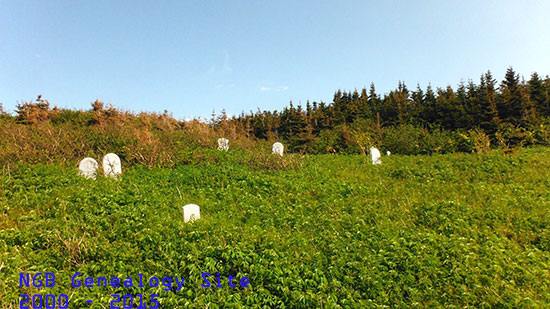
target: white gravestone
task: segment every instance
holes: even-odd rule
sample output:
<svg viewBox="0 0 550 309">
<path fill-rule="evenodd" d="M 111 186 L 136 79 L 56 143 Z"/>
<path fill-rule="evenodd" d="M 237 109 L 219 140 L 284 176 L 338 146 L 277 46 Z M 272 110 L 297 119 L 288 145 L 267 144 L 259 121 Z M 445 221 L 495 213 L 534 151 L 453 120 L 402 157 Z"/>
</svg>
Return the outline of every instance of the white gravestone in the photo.
<svg viewBox="0 0 550 309">
<path fill-rule="evenodd" d="M 194 204 L 190 204 L 183 206 L 183 213 L 184 221 L 185 223 L 199 219 L 200 219 L 200 208 L 198 205 Z"/>
<path fill-rule="evenodd" d="M 103 159 L 103 168 L 105 176 L 110 177 L 117 178 L 122 174 L 121 163 L 120 159 L 117 155 L 113 153 L 108 153 L 110 154 L 105 155 Z"/>
<path fill-rule="evenodd" d="M 388 157 L 389 156 L 391 155 L 391 152 L 389 151 L 386 152 Z"/>
<path fill-rule="evenodd" d="M 371 147 L 370 150 L 371 154 L 372 164 L 381 164 L 381 156 L 380 152 L 377 148 L 373 147 Z"/>
<path fill-rule="evenodd" d="M 218 150 L 223 151 L 228 151 L 229 149 L 229 148 L 228 144 L 229 140 L 225 138 L 219 138 L 218 141 Z"/>
<path fill-rule="evenodd" d="M 284 148 L 283 144 L 279 142 L 275 142 L 272 147 L 272 152 L 275 154 L 279 154 L 277 155 L 283 156 Z"/>
<path fill-rule="evenodd" d="M 82 175 L 87 178 L 96 179 L 97 173 L 98 163 L 95 159 L 87 157 L 80 161 L 79 166 L 79 175 Z"/>
</svg>

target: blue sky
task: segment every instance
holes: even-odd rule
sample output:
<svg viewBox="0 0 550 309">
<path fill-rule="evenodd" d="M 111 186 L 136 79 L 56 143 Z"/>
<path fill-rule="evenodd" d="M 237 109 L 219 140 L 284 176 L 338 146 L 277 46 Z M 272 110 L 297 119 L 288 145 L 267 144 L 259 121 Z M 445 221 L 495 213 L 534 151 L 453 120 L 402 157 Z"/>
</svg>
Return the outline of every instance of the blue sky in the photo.
<svg viewBox="0 0 550 309">
<path fill-rule="evenodd" d="M 412 90 L 418 82 L 424 89 L 429 82 L 435 87 L 454 86 L 462 80 L 477 79 L 489 69 L 500 82 L 507 67 L 511 66 L 526 78 L 535 71 L 543 75 L 550 75 L 550 1 L 240 1 L 0 1 L 0 99 L 5 109 L 13 110 L 17 102 L 32 100 L 40 93 L 55 106 L 89 110 L 91 101 L 98 99 L 117 107 L 134 111 L 170 111 L 179 119 L 202 116 L 209 118 L 213 109 L 218 112 L 225 108 L 230 115 L 253 110 L 280 110 L 291 101 L 305 104 L 306 100 L 331 102 L 334 91 L 360 89 L 374 82 L 379 93 L 389 92 L 401 79 Z"/>
</svg>

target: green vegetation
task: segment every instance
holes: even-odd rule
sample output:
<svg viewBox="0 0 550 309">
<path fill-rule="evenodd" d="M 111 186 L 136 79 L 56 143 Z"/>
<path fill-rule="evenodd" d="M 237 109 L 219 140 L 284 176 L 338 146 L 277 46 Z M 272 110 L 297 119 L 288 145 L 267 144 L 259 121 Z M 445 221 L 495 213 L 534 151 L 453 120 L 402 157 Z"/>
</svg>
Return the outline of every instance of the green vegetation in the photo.
<svg viewBox="0 0 550 309">
<path fill-rule="evenodd" d="M 512 156 L 495 149 L 484 154 L 456 154 L 383 157 L 383 165 L 373 166 L 367 156 L 256 156 L 236 148 L 224 153 L 206 149 L 194 155 L 194 164 L 149 168 L 139 165 L 128 167 L 119 181 L 100 177 L 95 181 L 77 176 L 76 161 L 69 163 L 4 165 L 0 177 L 0 308 L 17 304 L 19 293 L 69 294 L 72 308 L 107 308 L 114 294 L 160 294 L 161 308 L 234 306 L 307 307 L 366 307 L 386 305 L 404 306 L 491 307 L 545 306 L 550 300 L 550 147 L 519 148 Z M 178 293 L 157 288 L 70 288 L 71 277 L 76 271 L 94 277 L 131 276 L 186 277 L 184 289 Z M 250 278 L 250 288 L 204 288 L 200 286 L 202 271 Z M 55 272 L 57 285 L 52 288 L 19 288 L 19 272 Z M 184 225 L 181 206 L 193 202 L 201 206 L 201 220 Z M 94 301 L 93 307 L 83 303 L 89 299 Z M 270 145 L 260 146 L 268 154 Z"/>
<path fill-rule="evenodd" d="M 373 82 L 369 89 L 349 91 L 337 90 L 331 103 L 307 102 L 305 106 L 291 104 L 280 111 L 260 111 L 241 116 L 233 120 L 250 135 L 263 139 L 282 138 L 291 152 L 303 152 L 316 154 L 333 152 L 353 154 L 363 153 L 365 144 L 373 145 L 403 154 L 422 154 L 460 152 L 483 152 L 490 148 L 508 149 L 528 145 L 550 145 L 550 77 L 543 78 L 534 72 L 528 81 L 522 80 L 512 68 L 508 68 L 502 81 L 499 85 L 489 71 L 481 76 L 478 84 L 471 80 L 459 84 L 455 90 L 450 86 L 434 89 L 429 84 L 424 91 L 418 84 L 415 90 L 410 90 L 403 82 L 399 82 L 397 89 L 383 95 L 377 94 Z M 400 138 L 394 139 L 397 131 Z"/>
<path fill-rule="evenodd" d="M 97 100 L 91 104 L 93 109 L 82 111 L 52 108 L 47 100 L 38 97 L 36 101 L 19 103 L 13 116 L 0 108 L 0 164 L 19 162 L 31 163 L 80 160 L 84 156 L 102 156 L 106 151 L 115 152 L 128 164 L 138 164 L 150 167 L 171 167 L 178 163 L 188 163 L 188 154 L 194 152 L 197 147 L 212 147 L 220 136 L 228 138 L 232 148 L 236 145 L 256 153 L 255 143 L 283 142 L 286 152 L 316 154 L 338 153 L 343 154 L 363 154 L 371 146 L 397 154 L 435 154 L 460 152 L 471 153 L 482 153 L 499 148 L 511 153 L 524 146 L 550 146 L 550 77 L 541 77 L 535 72 L 528 81 L 520 80 L 519 75 L 510 67 L 499 86 L 489 71 L 482 75 L 479 84 L 473 82 L 461 83 L 455 91 L 451 87 L 432 89 L 431 85 L 424 90 L 419 86 L 411 92 L 402 81 L 395 90 L 383 95 L 376 93 L 374 84 L 367 90 L 349 92 L 337 90 L 331 103 L 307 102 L 305 107 L 291 105 L 280 111 L 260 111 L 229 118 L 223 111 L 220 115 L 213 114 L 209 122 L 175 120 L 166 110 L 163 114 L 149 113 L 136 114 L 107 106 Z"/>
<path fill-rule="evenodd" d="M 333 102 L 285 108 L 281 113 L 265 111 L 229 118 L 223 113 L 209 122 L 176 120 L 167 112 L 160 114 L 122 111 L 96 100 L 88 111 L 53 108 L 39 96 L 35 102 L 22 102 L 14 115 L 0 109 L 0 308 L 15 308 L 20 294 L 69 294 L 72 308 L 108 308 L 112 294 L 141 294 L 146 301 L 155 293 L 163 308 L 195 307 L 326 307 L 421 306 L 492 307 L 543 306 L 550 302 L 550 79 L 533 74 L 526 83 L 510 68 L 499 87 L 489 71 L 477 83 L 469 82 L 458 87 L 409 91 L 404 83 L 381 97 L 373 87 L 357 92 L 336 91 Z M 95 277 L 185 277 L 183 291 L 164 291 L 162 285 L 154 288 L 73 288 L 70 279 L 76 272 Z M 87 155 L 100 160 L 109 151 L 121 156 L 124 172 L 120 181 L 99 177 L 96 181 L 77 176 L 76 164 Z M 201 288 L 203 272 L 251 279 L 247 287 Z M 56 287 L 19 287 L 19 273 L 53 272 L 56 276 Z M 201 220 L 184 225 L 181 207 L 191 202 L 201 206 Z M 375 167 L 364 154 L 371 145 L 393 153 Z M 280 157 L 270 153 L 274 141 L 282 141 L 290 154 Z M 229 153 L 214 150 L 218 137 L 229 138 Z M 355 154 L 346 156 L 325 153 Z"/>
</svg>

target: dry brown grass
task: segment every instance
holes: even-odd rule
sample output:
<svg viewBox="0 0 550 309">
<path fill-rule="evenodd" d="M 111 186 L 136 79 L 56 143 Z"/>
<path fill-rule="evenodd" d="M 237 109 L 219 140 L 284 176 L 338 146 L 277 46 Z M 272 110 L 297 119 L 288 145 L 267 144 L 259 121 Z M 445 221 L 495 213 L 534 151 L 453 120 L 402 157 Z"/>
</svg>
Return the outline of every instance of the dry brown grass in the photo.
<svg viewBox="0 0 550 309">
<path fill-rule="evenodd" d="M 54 108 L 50 108 L 49 102 L 40 99 L 32 103 L 25 103 L 18 105 L 17 116 L 13 117 L 5 116 L 0 119 L 0 165 L 24 163 L 51 163 L 58 162 L 76 165 L 85 156 L 100 158 L 105 154 L 111 152 L 117 153 L 126 164 L 141 164 L 149 167 L 160 166 L 172 166 L 178 163 L 189 163 L 193 160 L 199 160 L 201 156 L 192 154 L 199 148 L 216 148 L 219 136 L 229 138 L 231 147 L 254 147 L 255 141 L 246 137 L 245 130 L 227 118 L 216 122 L 215 128 L 211 125 L 197 120 L 189 121 L 178 121 L 166 111 L 162 114 L 143 112 L 139 114 L 117 109 L 111 106 L 105 106 L 103 102 L 96 100 L 89 111 L 73 111 Z"/>
</svg>

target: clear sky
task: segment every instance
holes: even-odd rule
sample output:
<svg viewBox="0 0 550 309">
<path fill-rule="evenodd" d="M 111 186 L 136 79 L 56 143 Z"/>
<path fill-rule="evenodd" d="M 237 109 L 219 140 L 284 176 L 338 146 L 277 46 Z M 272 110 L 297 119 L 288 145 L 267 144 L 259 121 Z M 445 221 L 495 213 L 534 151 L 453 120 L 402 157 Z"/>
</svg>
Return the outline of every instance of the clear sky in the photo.
<svg viewBox="0 0 550 309">
<path fill-rule="evenodd" d="M 287 0 L 213 1 L 98 1 L 55 0 L 51 1 L 0 1 L 0 102 L 11 112 L 18 102 L 33 100 L 39 93 L 53 105 L 88 110 L 95 99 L 132 111 L 171 111 L 176 118 L 209 117 L 213 109 L 218 112 L 225 108 L 230 115 L 253 110 L 280 110 L 291 101 L 305 104 L 306 100 L 331 102 L 334 91 L 360 89 L 374 82 L 379 93 L 389 92 L 402 79 L 411 90 L 419 83 L 423 89 L 429 82 L 435 87 L 455 86 L 462 80 L 477 79 L 489 69 L 500 82 L 507 67 L 511 66 L 526 78 L 535 71 L 544 76 L 550 74 L 550 1 L 291 1 Z"/>
</svg>

